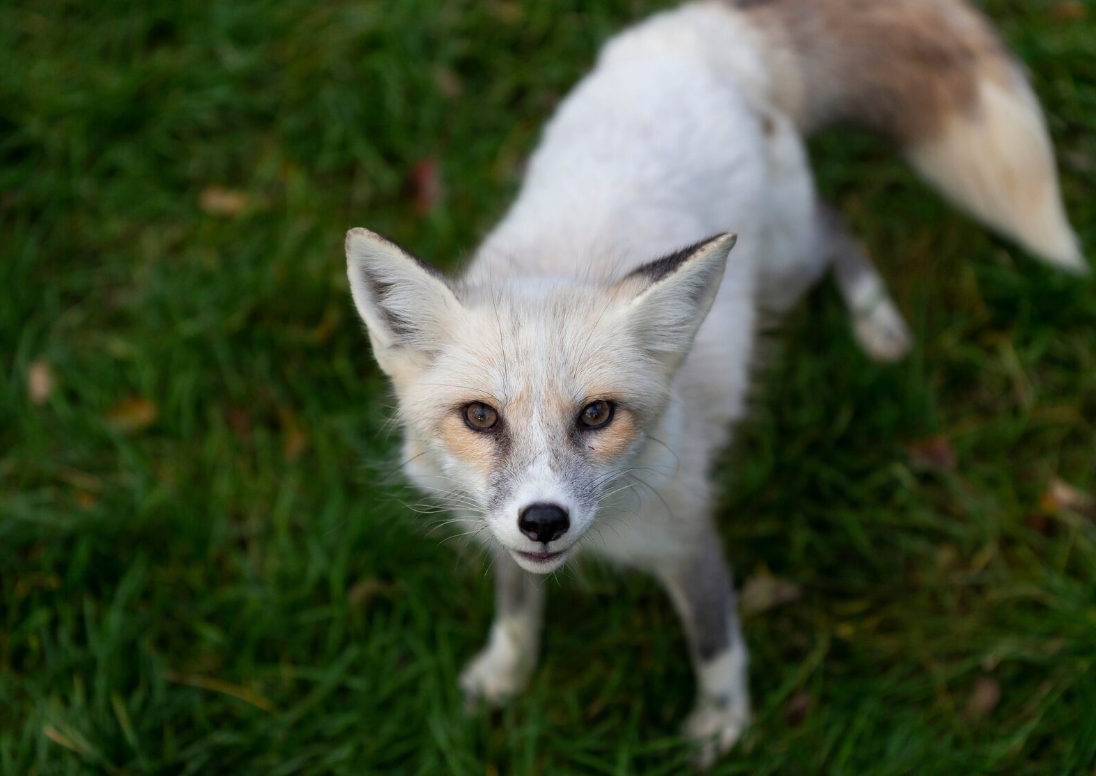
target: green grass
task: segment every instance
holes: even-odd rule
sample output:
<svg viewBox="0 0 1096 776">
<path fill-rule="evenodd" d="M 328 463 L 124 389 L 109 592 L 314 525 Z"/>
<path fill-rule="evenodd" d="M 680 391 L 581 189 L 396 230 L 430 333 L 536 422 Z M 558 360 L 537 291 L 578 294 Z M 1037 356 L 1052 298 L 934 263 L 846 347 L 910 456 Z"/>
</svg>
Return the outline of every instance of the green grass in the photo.
<svg viewBox="0 0 1096 776">
<path fill-rule="evenodd" d="M 686 760 L 677 731 L 693 694 L 684 643 L 667 600 L 651 581 L 590 568 L 552 585 L 544 661 L 528 692 L 503 712 L 464 718 L 454 677 L 485 636 L 492 609 L 483 560 L 430 536 L 382 477 L 397 457 L 385 427 L 390 399 L 349 302 L 340 247 L 348 225 L 371 225 L 446 267 L 465 255 L 505 208 L 542 119 L 591 61 L 599 41 L 660 2 L 449 2 L 356 0 L 204 3 L 41 0 L 0 6 L 0 585 L 0 771 L 6 774 L 117 773 L 679 774 Z M 1096 296 L 1092 283 L 1055 275 L 956 214 L 919 184 L 880 142 L 836 131 L 812 144 L 823 192 L 840 205 L 879 259 L 916 331 L 919 346 L 904 364 L 880 369 L 858 354 L 832 286 L 816 292 L 787 324 L 783 347 L 762 381 L 754 414 L 721 470 L 726 547 L 740 581 L 767 572 L 797 583 L 800 599 L 745 618 L 758 720 L 749 751 L 737 751 L 715 770 L 724 774 L 1091 774 L 1096 766 L 1096 524 L 1080 510 L 1050 510 L 1042 497 L 1056 478 L 1096 493 Z M 1096 9 L 1092 5 L 994 0 L 989 8 L 1032 71 L 1058 146 L 1068 207 L 1087 246 L 1096 245 Z M 445 193 L 425 216 L 405 190 L 406 175 L 422 159 L 439 160 Z M 958 466 L 928 471 L 910 465 L 909 443 L 940 436 L 954 448 Z M 199 203 L 210 186 L 243 191 L 239 213 L 208 214 Z M 41 404 L 30 401 L 28 372 L 52 369 L 53 390 Z M 972 687 L 996 681 L 1001 700 L 969 714 Z M 792 696 L 811 704 L 800 720 L 785 711 Z"/>
</svg>

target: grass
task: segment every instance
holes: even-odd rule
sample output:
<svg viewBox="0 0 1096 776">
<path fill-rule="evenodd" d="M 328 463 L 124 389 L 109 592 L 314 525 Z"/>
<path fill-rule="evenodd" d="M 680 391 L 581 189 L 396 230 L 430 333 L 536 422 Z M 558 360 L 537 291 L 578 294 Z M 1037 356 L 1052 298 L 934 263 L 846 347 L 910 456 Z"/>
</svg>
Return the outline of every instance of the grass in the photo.
<svg viewBox="0 0 1096 776">
<path fill-rule="evenodd" d="M 454 677 L 485 636 L 492 610 L 483 561 L 431 536 L 378 474 L 395 463 L 395 442 L 384 433 L 389 397 L 349 303 L 340 244 L 348 225 L 371 225 L 446 267 L 468 252 L 506 207 L 540 123 L 613 30 L 660 5 L 647 0 L 443 3 L 356 0 L 206 3 L 41 0 L 0 6 L 0 577 L 0 771 L 6 774 L 681 773 L 686 759 L 676 732 L 693 694 L 683 641 L 669 604 L 651 581 L 589 568 L 552 586 L 544 662 L 527 693 L 502 712 L 464 718 Z M 740 581 L 769 574 L 799 586 L 798 599 L 745 618 L 758 720 L 749 751 L 738 751 L 715 769 L 720 774 L 1091 774 L 1096 766 L 1096 528 L 1091 515 L 1047 496 L 1056 480 L 1096 492 L 1096 297 L 1091 283 L 1053 274 L 944 206 L 876 140 L 836 131 L 813 143 L 822 190 L 842 207 L 882 264 L 919 339 L 913 356 L 893 368 L 870 366 L 855 348 L 833 287 L 816 292 L 787 324 L 782 350 L 762 381 L 754 414 L 721 469 L 726 547 Z M 993 0 L 988 7 L 1032 72 L 1058 146 L 1067 204 L 1086 245 L 1095 246 L 1096 9 L 1087 3 Z M 407 192 L 408 172 L 435 159 L 445 188 L 433 208 Z"/>
</svg>

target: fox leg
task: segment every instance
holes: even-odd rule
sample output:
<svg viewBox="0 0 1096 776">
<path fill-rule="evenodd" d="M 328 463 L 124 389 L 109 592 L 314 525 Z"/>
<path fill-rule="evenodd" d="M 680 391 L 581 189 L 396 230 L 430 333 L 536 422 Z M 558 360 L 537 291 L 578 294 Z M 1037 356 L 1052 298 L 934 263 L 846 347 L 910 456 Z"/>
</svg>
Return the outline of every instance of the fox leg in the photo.
<svg viewBox="0 0 1096 776">
<path fill-rule="evenodd" d="M 460 675 L 459 684 L 470 707 L 481 700 L 491 704 L 500 704 L 522 689 L 537 659 L 545 595 L 543 582 L 519 567 L 506 551 L 499 549 L 494 562 L 496 609 L 495 619 L 491 627 L 487 644 L 468 664 Z"/>
<path fill-rule="evenodd" d="M 912 344 L 912 337 L 906 324 L 886 288 L 883 280 L 860 241 L 852 235 L 835 209 L 821 203 L 818 208 L 818 219 L 824 247 L 832 264 L 837 284 L 851 316 L 855 336 L 860 346 L 869 357 L 878 362 L 894 362 L 905 356 Z"/>
<path fill-rule="evenodd" d="M 694 552 L 659 570 L 658 575 L 668 592 L 681 618 L 689 642 L 698 682 L 698 704 L 686 721 L 684 731 L 698 746 L 697 763 L 705 769 L 735 744 L 751 718 L 747 668 L 747 651 L 740 629 L 733 586 L 715 530 L 706 531 Z"/>
</svg>

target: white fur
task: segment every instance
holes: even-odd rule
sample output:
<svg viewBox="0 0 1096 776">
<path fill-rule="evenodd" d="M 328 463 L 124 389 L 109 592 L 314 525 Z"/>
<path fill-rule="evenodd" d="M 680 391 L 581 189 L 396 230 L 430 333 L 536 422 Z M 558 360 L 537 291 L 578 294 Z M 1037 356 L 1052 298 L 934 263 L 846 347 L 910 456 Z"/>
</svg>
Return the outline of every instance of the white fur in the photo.
<svg viewBox="0 0 1096 776">
<path fill-rule="evenodd" d="M 817 250 L 813 187 L 801 140 L 785 117 L 758 113 L 754 91 L 742 89 L 730 72 L 759 73 L 758 55 L 740 48 L 742 61 L 710 27 L 711 10 L 692 7 L 663 16 L 615 39 L 594 69 L 561 104 L 531 159 L 520 195 L 498 227 L 488 236 L 461 283 L 451 290 L 390 244 L 361 230 L 348 239 L 348 264 L 355 300 L 368 326 L 381 366 L 394 378 L 405 434 L 409 476 L 425 490 L 457 498 L 468 516 L 485 521 L 491 540 L 512 553 L 520 567 L 539 573 L 550 571 L 580 550 L 651 570 L 684 556 L 710 529 L 710 467 L 744 409 L 751 368 L 757 305 L 786 310 L 818 277 L 825 265 Z M 551 463 L 561 421 L 556 405 L 579 407 L 584 396 L 607 394 L 649 419 L 626 451 L 581 473 Z M 706 761 L 732 745 L 749 719 L 744 647 L 739 643 L 727 658 L 701 670 L 701 701 L 686 727 Z M 486 400 L 506 414 L 513 437 L 504 495 L 494 499 L 490 473 L 460 457 L 439 432 L 449 408 L 471 400 Z M 470 697 L 501 699 L 522 686 L 535 648 L 534 626 L 503 616 L 493 627 L 488 644 L 463 673 L 460 683 Z M 560 504 L 570 512 L 571 529 L 545 548 L 562 554 L 544 563 L 523 556 L 537 547 L 518 530 L 517 517 L 523 507 L 542 500 Z M 709 244 L 669 277 L 645 286 L 643 279 L 618 280 L 645 262 L 725 231 L 739 234 L 728 260 L 729 239 Z M 737 682 L 735 708 L 721 708 L 708 699 L 710 692 Z M 378 282 L 407 286 L 380 299 L 369 290 Z M 417 324 L 401 336 L 384 323 L 391 316 Z M 593 501 L 583 492 L 590 483 L 602 483 Z"/>
<path fill-rule="evenodd" d="M 712 662 L 697 667 L 698 699 L 697 706 L 686 720 L 684 726 L 685 734 L 697 744 L 696 761 L 701 768 L 710 767 L 719 755 L 731 749 L 751 721 L 748 684 L 746 680 L 746 650 L 739 645 L 729 650 Z M 713 700 L 722 697 L 735 698 L 735 704 L 727 706 Z"/>
<path fill-rule="evenodd" d="M 460 675 L 459 684 L 469 702 L 481 700 L 498 705 L 522 689 L 535 664 L 535 658 L 539 642 L 540 612 L 536 611 L 535 616 L 501 617 L 492 624 L 486 646 L 469 663 Z"/>
<path fill-rule="evenodd" d="M 398 379 L 413 364 L 419 364 L 434 351 L 456 316 L 459 305 L 450 288 L 442 281 L 428 272 L 398 247 L 368 230 L 357 228 L 349 231 L 346 238 L 348 273 L 353 299 L 367 326 L 375 357 L 386 372 Z M 383 286 L 390 295 L 385 304 L 393 313 L 414 324 L 410 331 L 401 334 L 391 326 L 374 299 L 371 284 Z"/>
<path fill-rule="evenodd" d="M 691 10 L 659 23 L 686 33 L 664 39 L 641 30 L 623 34 L 561 105 L 530 161 L 525 184 L 508 214 L 486 240 L 462 282 L 451 291 L 388 243 L 358 232 L 349 242 L 348 263 L 356 301 L 397 391 L 407 442 L 408 472 L 419 485 L 444 497 L 456 488 L 469 516 L 481 515 L 493 539 L 529 572 L 549 572 L 578 551 L 595 553 L 630 566 L 651 569 L 685 555 L 710 525 L 710 466 L 744 409 L 752 358 L 757 295 L 775 307 L 788 307 L 819 274 L 811 179 L 801 142 L 784 118 L 773 116 L 777 129 L 767 137 L 749 97 L 712 62 L 712 49 L 696 46 L 691 32 L 701 28 Z M 584 396 L 607 394 L 647 419 L 627 451 L 576 474 L 572 466 L 552 465 L 562 423 L 557 405 L 579 408 Z M 512 437 L 502 496 L 488 472 L 462 458 L 439 432 L 449 407 L 480 399 L 500 408 Z M 462 675 L 461 684 L 472 697 L 500 698 L 516 690 L 525 679 L 529 629 L 504 618 L 494 625 L 488 645 Z M 568 509 L 572 528 L 545 548 L 560 555 L 542 563 L 524 555 L 538 548 L 517 529 L 520 509 L 543 500 Z M 740 708 L 722 710 L 704 700 L 686 729 L 708 755 L 731 746 L 749 717 L 744 699 Z M 653 282 L 625 275 L 646 261 L 723 232 L 738 232 L 738 245 L 721 238 L 700 249 L 670 276 Z M 420 323 L 401 348 L 384 325 L 389 316 Z M 369 291 L 381 283 L 407 283 L 410 289 L 380 299 Z M 739 644 L 734 656 L 744 683 L 745 649 Z M 757 289 L 758 266 L 771 266 L 764 289 Z M 724 669 L 710 668 L 711 682 L 729 682 Z M 591 483 L 601 483 L 592 502 L 587 491 Z"/>
<path fill-rule="evenodd" d="M 806 154 L 793 120 L 770 103 L 773 92 L 797 88 L 776 76 L 756 32 L 717 4 L 703 3 L 661 14 L 610 41 L 595 67 L 561 103 L 531 158 L 520 194 L 458 283 L 437 278 L 392 244 L 362 229 L 348 234 L 347 259 L 354 300 L 369 330 L 378 361 L 394 382 L 405 436 L 406 472 L 421 487 L 450 502 L 484 530 L 479 536 L 530 573 L 549 573 L 580 552 L 649 570 L 686 567 L 699 543 L 713 541 L 710 469 L 745 408 L 759 310 L 786 311 L 828 267 Z M 992 174 L 967 178 L 947 170 L 947 161 L 959 151 L 977 156 L 984 137 L 959 124 L 940 141 L 911 152 L 920 170 L 989 220 L 1064 264 L 1077 260 L 1076 247 L 1057 226 L 1041 232 L 1022 218 L 1002 222 Z M 734 744 L 749 719 L 746 654 L 735 625 L 728 625 L 730 644 L 720 656 L 698 665 L 699 703 L 687 726 L 705 762 Z M 461 684 L 470 696 L 498 700 L 520 688 L 535 658 L 540 604 L 499 616 L 485 648 L 462 675 Z M 908 349 L 909 333 L 873 270 L 844 288 L 864 348 L 883 361 Z M 989 153 L 1001 155 L 1008 143 L 1046 135 L 990 89 L 991 118 L 1020 124 L 987 129 Z M 569 512 L 570 529 L 543 546 L 520 531 L 520 510 L 539 502 L 555 503 Z M 590 399 L 610 399 L 618 404 L 617 428 L 633 428 L 615 446 L 576 427 L 577 414 Z M 497 408 L 502 425 L 488 436 L 461 425 L 461 406 L 480 401 Z M 634 271 L 651 260 L 724 233 L 738 233 L 737 246 L 727 237 L 710 240 L 668 272 Z M 1055 189 L 1025 200 L 1046 224 L 1062 217 Z M 1047 156 L 1037 146 L 1034 156 L 1015 167 L 1047 175 Z"/>
</svg>

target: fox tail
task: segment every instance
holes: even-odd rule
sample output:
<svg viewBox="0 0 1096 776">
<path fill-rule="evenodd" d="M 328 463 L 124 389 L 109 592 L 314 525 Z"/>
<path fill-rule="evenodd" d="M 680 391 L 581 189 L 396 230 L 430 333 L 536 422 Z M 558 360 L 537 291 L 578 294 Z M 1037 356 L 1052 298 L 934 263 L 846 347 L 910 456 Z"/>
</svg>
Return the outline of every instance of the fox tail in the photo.
<svg viewBox="0 0 1096 776">
<path fill-rule="evenodd" d="M 1042 111 L 1022 68 L 981 13 L 962 0 L 721 0 L 754 36 L 766 75 L 764 99 L 793 120 L 804 134 L 834 123 L 853 123 L 888 136 L 899 146 L 918 173 L 962 209 L 1048 263 L 1078 273 L 1087 268 L 1062 203 L 1052 147 Z"/>
</svg>

